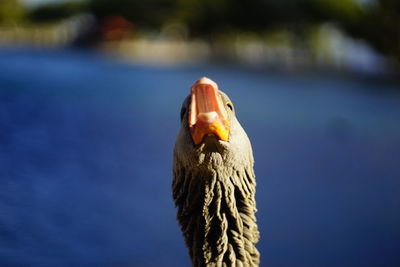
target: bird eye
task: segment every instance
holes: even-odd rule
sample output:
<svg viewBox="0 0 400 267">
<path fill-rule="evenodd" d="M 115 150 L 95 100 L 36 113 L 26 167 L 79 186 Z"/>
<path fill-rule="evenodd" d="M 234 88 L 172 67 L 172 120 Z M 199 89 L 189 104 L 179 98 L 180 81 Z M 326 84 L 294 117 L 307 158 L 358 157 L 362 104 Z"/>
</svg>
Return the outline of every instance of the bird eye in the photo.
<svg viewBox="0 0 400 267">
<path fill-rule="evenodd" d="M 186 112 L 186 108 L 184 107 L 182 107 L 180 114 L 180 118 L 182 122 L 184 116 Z"/>
<path fill-rule="evenodd" d="M 231 102 L 227 102 L 226 104 L 228 108 L 232 111 L 233 111 L 233 106 Z"/>
</svg>

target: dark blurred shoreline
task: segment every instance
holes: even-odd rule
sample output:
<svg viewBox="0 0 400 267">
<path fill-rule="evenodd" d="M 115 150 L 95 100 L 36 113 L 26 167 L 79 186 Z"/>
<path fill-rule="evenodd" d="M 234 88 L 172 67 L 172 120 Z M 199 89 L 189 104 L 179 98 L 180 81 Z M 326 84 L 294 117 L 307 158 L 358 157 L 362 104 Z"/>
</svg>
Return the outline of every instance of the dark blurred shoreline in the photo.
<svg viewBox="0 0 400 267">
<path fill-rule="evenodd" d="M 400 74 L 396 72 L 384 72 L 374 73 L 357 70 L 341 69 L 334 67 L 309 66 L 301 68 L 289 68 L 281 66 L 274 66 L 267 63 L 261 64 L 252 64 L 244 63 L 234 59 L 223 59 L 208 57 L 210 58 L 199 60 L 158 62 L 150 58 L 150 60 L 144 55 L 137 59 L 133 56 L 123 57 L 122 51 L 117 52 L 99 47 L 97 49 L 81 47 L 55 47 L 51 48 L 47 47 L 40 47 L 28 45 L 21 45 L 13 46 L 9 45 L 0 47 L 0 55 L 4 56 L 27 55 L 44 55 L 64 53 L 76 56 L 82 55 L 107 60 L 116 64 L 129 65 L 134 65 L 164 68 L 206 66 L 215 66 L 228 69 L 233 69 L 250 74 L 262 74 L 277 75 L 291 77 L 311 77 L 320 75 L 326 77 L 345 79 L 368 83 L 373 83 L 389 85 L 394 85 L 389 87 L 385 86 L 385 90 L 393 90 L 387 88 L 396 88 L 395 85 L 400 84 Z M 367 86 L 366 90 L 370 90 Z M 373 89 L 378 92 L 379 90 Z"/>
</svg>

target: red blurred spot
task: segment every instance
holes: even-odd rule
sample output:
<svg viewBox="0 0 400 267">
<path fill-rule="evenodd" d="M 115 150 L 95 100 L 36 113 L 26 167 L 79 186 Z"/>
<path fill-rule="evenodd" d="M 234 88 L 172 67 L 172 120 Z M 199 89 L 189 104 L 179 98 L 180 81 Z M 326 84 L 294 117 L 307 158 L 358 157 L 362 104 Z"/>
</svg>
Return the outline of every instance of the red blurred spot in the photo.
<svg viewBox="0 0 400 267">
<path fill-rule="evenodd" d="M 121 16 L 109 16 L 101 21 L 100 26 L 101 24 L 100 29 L 101 37 L 103 40 L 114 41 L 123 39 L 129 36 L 132 32 L 134 27 L 133 28 L 133 23 L 129 21 Z"/>
</svg>

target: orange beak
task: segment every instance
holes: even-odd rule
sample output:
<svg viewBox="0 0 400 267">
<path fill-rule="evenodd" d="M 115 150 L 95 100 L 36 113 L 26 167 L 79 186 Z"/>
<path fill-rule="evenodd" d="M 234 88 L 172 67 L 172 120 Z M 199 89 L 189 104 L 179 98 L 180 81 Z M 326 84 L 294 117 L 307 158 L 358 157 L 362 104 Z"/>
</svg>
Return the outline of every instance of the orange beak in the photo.
<svg viewBox="0 0 400 267">
<path fill-rule="evenodd" d="M 228 141 L 229 137 L 229 125 L 226 112 L 217 84 L 213 81 L 205 77 L 203 77 L 194 83 L 194 84 L 191 88 L 191 99 L 189 111 L 189 125 L 190 133 L 195 144 L 197 145 L 201 143 L 206 135 L 215 135 L 219 140 Z"/>
</svg>

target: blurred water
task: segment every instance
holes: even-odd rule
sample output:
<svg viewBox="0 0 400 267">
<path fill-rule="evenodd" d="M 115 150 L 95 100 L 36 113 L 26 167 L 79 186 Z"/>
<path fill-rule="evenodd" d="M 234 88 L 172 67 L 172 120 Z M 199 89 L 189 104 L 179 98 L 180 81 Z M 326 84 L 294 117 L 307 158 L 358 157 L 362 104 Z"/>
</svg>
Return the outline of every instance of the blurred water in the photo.
<svg viewBox="0 0 400 267">
<path fill-rule="evenodd" d="M 171 154 L 179 124 L 180 105 L 194 80 L 204 75 L 216 80 L 234 101 L 239 118 L 252 140 L 256 160 L 258 216 L 262 239 L 258 246 L 262 256 L 262 266 L 395 266 L 400 264 L 400 166 L 399 162 L 400 140 L 400 87 L 394 84 L 365 81 L 324 74 L 290 75 L 257 72 L 224 66 L 210 66 L 154 67 L 116 63 L 101 57 L 83 52 L 17 50 L 0 52 L 0 266 L 186 266 L 190 264 L 180 231 L 175 220 L 175 210 L 171 196 Z"/>
</svg>

